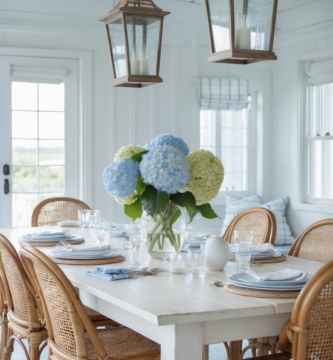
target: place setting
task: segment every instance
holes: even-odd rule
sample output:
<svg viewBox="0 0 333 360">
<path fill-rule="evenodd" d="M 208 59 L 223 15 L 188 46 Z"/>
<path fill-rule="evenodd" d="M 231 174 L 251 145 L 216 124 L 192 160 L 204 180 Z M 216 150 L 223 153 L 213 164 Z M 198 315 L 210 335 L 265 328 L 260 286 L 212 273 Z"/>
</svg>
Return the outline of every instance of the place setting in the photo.
<svg viewBox="0 0 333 360">
<path fill-rule="evenodd" d="M 18 239 L 20 244 L 26 243 L 32 246 L 43 247 L 52 247 L 58 245 L 60 241 L 65 241 L 71 245 L 76 245 L 84 243 L 85 239 L 83 237 L 73 233 L 67 230 L 62 230 L 58 231 L 57 230 L 53 231 L 39 231 L 28 233 L 23 235 Z"/>
</svg>

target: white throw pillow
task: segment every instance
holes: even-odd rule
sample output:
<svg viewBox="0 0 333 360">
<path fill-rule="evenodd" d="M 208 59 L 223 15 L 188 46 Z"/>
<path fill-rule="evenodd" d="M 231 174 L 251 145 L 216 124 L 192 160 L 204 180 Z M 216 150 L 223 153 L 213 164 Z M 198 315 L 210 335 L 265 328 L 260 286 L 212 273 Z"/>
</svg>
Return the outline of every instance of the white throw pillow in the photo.
<svg viewBox="0 0 333 360">
<path fill-rule="evenodd" d="M 286 213 L 286 209 L 290 199 L 290 197 L 281 198 L 267 203 L 261 206 L 265 208 L 271 210 L 274 215 L 276 219 L 277 226 L 277 230 L 275 242 L 275 245 L 288 245 L 292 244 L 296 239 L 293 237 L 285 215 Z"/>
<path fill-rule="evenodd" d="M 253 207 L 263 207 L 271 210 L 274 215 L 276 219 L 277 227 L 277 232 L 275 241 L 275 245 L 287 245 L 292 244 L 295 240 L 291 233 L 291 231 L 286 219 L 285 212 L 290 198 L 288 197 L 275 200 L 265 204 L 261 204 L 261 198 L 258 196 L 254 196 L 243 198 L 237 196 L 231 195 L 227 195 L 226 200 L 226 212 L 223 224 L 222 231 L 222 235 L 223 235 L 227 227 L 236 215 L 237 215 L 243 211 L 249 209 Z"/>
<path fill-rule="evenodd" d="M 258 207 L 261 206 L 261 198 L 257 195 L 244 198 L 232 195 L 227 195 L 226 198 L 226 207 L 225 216 L 222 228 L 222 236 L 230 223 L 234 218 L 236 216 L 243 211 L 254 207 Z"/>
</svg>

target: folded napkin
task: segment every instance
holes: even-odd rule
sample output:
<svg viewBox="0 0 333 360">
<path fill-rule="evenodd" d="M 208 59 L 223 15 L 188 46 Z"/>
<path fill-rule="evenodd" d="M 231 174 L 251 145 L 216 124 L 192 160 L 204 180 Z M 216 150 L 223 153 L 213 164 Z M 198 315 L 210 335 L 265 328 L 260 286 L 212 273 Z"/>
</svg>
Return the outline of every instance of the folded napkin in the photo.
<svg viewBox="0 0 333 360">
<path fill-rule="evenodd" d="M 134 270 L 123 268 L 109 268 L 97 267 L 96 271 L 87 271 L 87 275 L 88 275 L 101 278 L 107 280 L 112 281 L 124 279 L 127 279 L 131 277 L 130 275 L 136 272 Z"/>
<path fill-rule="evenodd" d="M 58 251 L 76 252 L 77 251 L 83 252 L 84 251 L 103 251 L 108 250 L 112 247 L 108 244 L 84 244 L 80 245 L 73 245 L 75 246 L 70 245 L 60 246 L 58 245 L 54 248 Z"/>
<path fill-rule="evenodd" d="M 296 279 L 297 278 L 304 274 L 304 272 L 299 270 L 287 268 L 276 272 L 264 273 L 259 273 L 252 270 L 247 270 L 246 273 L 251 276 L 258 281 L 279 281 Z"/>
<path fill-rule="evenodd" d="M 80 226 L 80 222 L 78 221 L 73 221 L 70 220 L 66 221 L 62 221 L 57 223 L 58 226 L 63 227 L 78 227 Z"/>
<path fill-rule="evenodd" d="M 261 253 L 274 252 L 275 250 L 274 245 L 273 245 L 269 243 L 264 243 L 266 244 L 263 244 L 255 246 L 251 246 L 250 248 L 250 252 L 253 253 Z M 234 244 L 230 244 L 229 247 L 231 252 L 236 252 L 237 250 L 237 246 Z"/>
</svg>

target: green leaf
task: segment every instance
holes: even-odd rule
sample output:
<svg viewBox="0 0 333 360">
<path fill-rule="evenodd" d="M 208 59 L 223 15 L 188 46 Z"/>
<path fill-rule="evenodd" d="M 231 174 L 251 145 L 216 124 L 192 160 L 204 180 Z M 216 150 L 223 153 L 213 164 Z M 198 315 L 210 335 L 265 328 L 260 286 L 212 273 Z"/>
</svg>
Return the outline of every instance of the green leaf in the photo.
<svg viewBox="0 0 333 360">
<path fill-rule="evenodd" d="M 180 207 L 185 207 L 188 214 L 190 218 L 190 224 L 193 220 L 193 219 L 197 213 L 196 204 L 195 198 L 191 192 L 187 192 L 183 193 L 177 193 L 171 196 L 170 195 L 170 200 Z"/>
<path fill-rule="evenodd" d="M 171 217 L 169 221 L 169 226 L 172 227 L 172 226 L 177 220 L 181 215 L 181 211 L 178 207 Z"/>
<path fill-rule="evenodd" d="M 141 176 L 139 176 L 138 182 L 136 187 L 136 191 L 139 195 L 140 194 L 145 190 L 146 185 L 143 181 Z"/>
<path fill-rule="evenodd" d="M 208 203 L 198 206 L 196 206 L 197 211 L 204 217 L 208 219 L 212 219 L 217 218 L 219 217 L 212 208 L 210 204 Z"/>
<path fill-rule="evenodd" d="M 161 214 L 163 210 L 168 203 L 169 199 L 167 194 L 169 193 L 156 190 L 153 186 L 149 185 L 147 185 L 144 191 L 141 196 L 141 201 L 144 208 L 147 213 L 154 218 L 156 215 Z"/>
<path fill-rule="evenodd" d="M 132 156 L 131 159 L 137 162 L 141 162 L 142 158 L 143 155 L 149 152 L 147 151 L 149 150 L 145 150 L 145 151 L 140 152 Z"/>
<path fill-rule="evenodd" d="M 129 205 L 124 205 L 124 211 L 127 216 L 128 216 L 134 221 L 142 216 L 142 211 L 143 213 L 141 200 L 139 197 L 135 202 Z"/>
</svg>

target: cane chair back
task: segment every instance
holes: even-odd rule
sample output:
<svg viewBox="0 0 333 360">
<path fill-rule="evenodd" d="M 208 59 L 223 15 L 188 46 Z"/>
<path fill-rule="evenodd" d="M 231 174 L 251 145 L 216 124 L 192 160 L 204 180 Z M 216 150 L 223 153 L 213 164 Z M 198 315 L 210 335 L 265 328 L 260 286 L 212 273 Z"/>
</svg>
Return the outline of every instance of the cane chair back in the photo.
<svg viewBox="0 0 333 360">
<path fill-rule="evenodd" d="M 255 207 L 244 211 L 236 216 L 229 225 L 226 230 L 223 236 L 227 243 L 234 243 L 233 234 L 236 229 L 239 233 L 240 237 L 245 237 L 248 232 L 251 231 L 253 232 L 253 245 L 259 245 L 265 243 L 270 243 L 274 244 L 276 235 L 276 222 L 274 214 L 270 210 L 263 208 L 259 207 Z"/>
<path fill-rule="evenodd" d="M 326 263 L 333 260 L 333 219 L 327 219 L 315 223 L 308 227 L 297 239 L 294 243 L 290 250 L 288 255 L 305 259 Z"/>
<path fill-rule="evenodd" d="M 90 209 L 88 205 L 81 201 L 76 199 L 64 197 L 53 198 L 47 199 L 39 203 L 34 210 L 32 216 L 32 227 L 49 226 L 55 226 L 59 222 L 68 220 L 77 221 L 78 219 L 78 210 L 88 210 Z"/>
<path fill-rule="evenodd" d="M 333 359 L 333 350 L 332 346 L 333 332 L 333 261 L 330 261 L 309 280 L 299 295 L 295 303 L 292 313 L 290 321 L 286 326 L 286 332 L 283 328 L 281 342 L 285 341 L 285 333 L 287 333 L 288 338 L 292 343 L 292 354 L 291 358 L 294 360 L 316 359 L 325 360 L 329 360 Z M 278 348 L 282 350 L 285 344 L 278 344 Z"/>
<path fill-rule="evenodd" d="M 0 234 L 0 264 L 1 278 L 4 291 L 4 295 L 6 300 L 11 321 L 13 321 L 17 324 L 26 327 L 34 329 L 36 332 L 41 326 L 37 312 L 36 301 L 33 291 L 33 288 L 23 268 L 17 253 L 14 247 L 4 235 Z"/>
<path fill-rule="evenodd" d="M 87 358 L 84 333 L 86 331 L 100 359 L 106 359 L 106 353 L 102 346 L 96 331 L 93 325 L 85 311 L 84 307 L 77 295 L 75 289 L 57 265 L 45 255 L 35 248 L 27 246 L 23 246 L 20 251 L 21 259 L 25 269 L 29 276 L 38 280 L 38 291 L 43 305 L 45 318 L 49 336 L 49 344 L 52 352 L 56 354 L 61 354 L 60 357 L 78 358 L 83 359 Z"/>
</svg>

